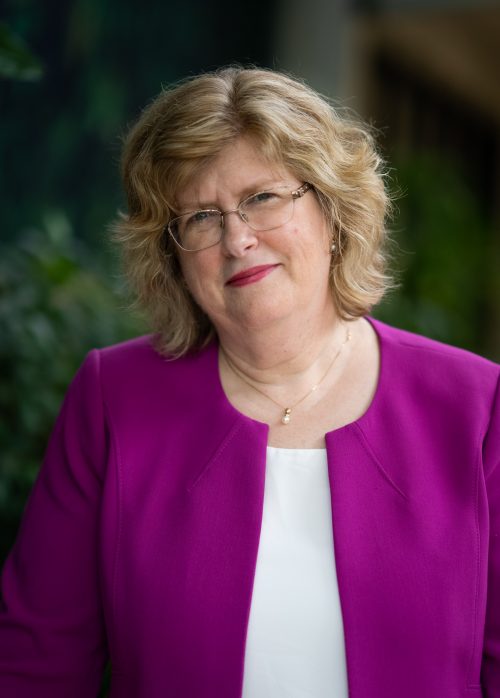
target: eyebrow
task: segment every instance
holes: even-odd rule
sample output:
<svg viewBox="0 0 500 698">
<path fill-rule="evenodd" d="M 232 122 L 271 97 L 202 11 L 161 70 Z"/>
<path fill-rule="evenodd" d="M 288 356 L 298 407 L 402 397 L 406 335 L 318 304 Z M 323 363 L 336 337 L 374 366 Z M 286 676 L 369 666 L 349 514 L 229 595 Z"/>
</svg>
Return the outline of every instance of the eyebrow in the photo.
<svg viewBox="0 0 500 698">
<path fill-rule="evenodd" d="M 239 192 L 238 202 L 240 203 L 250 196 L 270 189 L 281 184 L 285 184 L 284 180 L 271 179 L 273 180 L 264 180 L 259 184 L 253 184 L 246 187 Z M 179 210 L 187 212 L 201 210 L 212 209 L 221 210 L 221 207 L 213 201 L 191 201 L 178 206 Z"/>
</svg>

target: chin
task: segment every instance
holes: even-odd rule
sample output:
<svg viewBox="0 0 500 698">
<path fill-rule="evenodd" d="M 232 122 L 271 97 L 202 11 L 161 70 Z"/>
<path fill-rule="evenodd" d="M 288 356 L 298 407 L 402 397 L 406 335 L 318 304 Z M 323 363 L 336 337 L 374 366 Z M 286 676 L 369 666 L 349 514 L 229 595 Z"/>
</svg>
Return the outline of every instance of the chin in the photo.
<svg viewBox="0 0 500 698">
<path fill-rule="evenodd" d="M 287 312 L 281 304 L 280 306 L 262 308 L 262 306 L 253 310 L 248 308 L 236 314 L 236 319 L 239 325 L 243 326 L 251 330 L 259 330 L 268 328 L 291 316 L 292 312 Z"/>
</svg>

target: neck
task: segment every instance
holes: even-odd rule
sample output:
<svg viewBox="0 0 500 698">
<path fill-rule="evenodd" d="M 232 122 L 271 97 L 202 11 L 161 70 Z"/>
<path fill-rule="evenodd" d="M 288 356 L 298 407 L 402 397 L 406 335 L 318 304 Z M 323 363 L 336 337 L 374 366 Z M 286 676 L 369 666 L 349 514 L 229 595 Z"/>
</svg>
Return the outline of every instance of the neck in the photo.
<svg viewBox="0 0 500 698">
<path fill-rule="evenodd" d="M 345 327 L 333 309 L 322 315 L 319 321 L 301 323 L 299 327 L 292 318 L 288 322 L 274 323 L 270 327 L 260 328 L 256 331 L 244 328 L 235 332 L 219 331 L 219 339 L 222 350 L 229 360 L 240 372 L 251 380 L 266 385 L 300 386 L 304 383 L 314 383 L 319 377 L 326 364 L 331 360 L 332 350 L 339 347 L 345 339 L 346 332 Z"/>
</svg>

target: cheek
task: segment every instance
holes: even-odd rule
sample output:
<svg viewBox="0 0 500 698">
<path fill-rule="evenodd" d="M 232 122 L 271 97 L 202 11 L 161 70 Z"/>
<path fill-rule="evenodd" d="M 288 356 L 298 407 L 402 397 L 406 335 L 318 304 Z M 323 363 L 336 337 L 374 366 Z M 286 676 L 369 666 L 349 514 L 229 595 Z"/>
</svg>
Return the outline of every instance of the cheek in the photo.
<svg viewBox="0 0 500 698">
<path fill-rule="evenodd" d="M 201 264 L 199 260 L 191 259 L 181 259 L 181 269 L 186 286 L 197 303 L 204 309 L 207 304 L 214 295 L 216 288 L 216 281 L 217 275 L 210 264 L 206 264 L 208 260 L 204 260 Z"/>
<path fill-rule="evenodd" d="M 184 283 L 193 297 L 198 301 L 198 295 L 197 282 L 200 277 L 196 269 L 196 266 L 193 262 L 193 260 L 188 260 L 181 258 L 180 263 L 181 270 Z"/>
<path fill-rule="evenodd" d="M 331 245 L 328 227 L 323 220 L 319 220 L 316 224 L 295 225 L 290 229 L 289 238 L 289 244 L 287 252 L 293 258 L 294 256 L 301 259 L 301 263 L 310 266 L 318 263 L 324 262 L 329 266 L 330 258 L 330 249 Z"/>
</svg>

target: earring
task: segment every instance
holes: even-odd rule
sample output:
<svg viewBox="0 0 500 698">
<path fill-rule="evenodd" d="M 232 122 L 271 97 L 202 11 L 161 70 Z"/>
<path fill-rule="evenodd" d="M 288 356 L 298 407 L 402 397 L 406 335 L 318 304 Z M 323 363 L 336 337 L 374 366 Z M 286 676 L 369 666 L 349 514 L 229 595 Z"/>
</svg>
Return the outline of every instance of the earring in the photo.
<svg viewBox="0 0 500 698">
<path fill-rule="evenodd" d="M 335 242 L 332 242 L 331 247 L 331 252 L 332 254 L 336 252 L 337 247 Z"/>
</svg>

